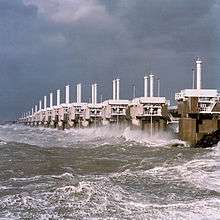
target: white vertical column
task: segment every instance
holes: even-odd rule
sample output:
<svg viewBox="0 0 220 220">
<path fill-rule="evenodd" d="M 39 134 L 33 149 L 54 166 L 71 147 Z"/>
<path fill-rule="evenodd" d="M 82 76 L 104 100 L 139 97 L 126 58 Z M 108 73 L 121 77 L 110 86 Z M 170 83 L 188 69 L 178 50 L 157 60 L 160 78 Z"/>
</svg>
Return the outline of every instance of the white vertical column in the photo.
<svg viewBox="0 0 220 220">
<path fill-rule="evenodd" d="M 160 78 L 157 78 L 157 96 L 160 97 Z"/>
<path fill-rule="evenodd" d="M 53 106 L 53 93 L 50 93 L 50 108 L 54 107 Z"/>
<path fill-rule="evenodd" d="M 58 88 L 57 93 L 57 106 L 61 105 L 60 104 L 60 90 Z"/>
<path fill-rule="evenodd" d="M 116 79 L 116 99 L 119 100 L 120 98 L 120 79 Z"/>
<path fill-rule="evenodd" d="M 80 83 L 78 84 L 77 85 L 77 103 L 81 103 L 81 83 Z"/>
<path fill-rule="evenodd" d="M 39 104 L 39 110 L 43 109 L 42 108 L 42 101 L 40 99 Z"/>
<path fill-rule="evenodd" d="M 112 86 L 113 97 L 112 97 L 114 101 L 116 98 L 116 80 L 113 80 L 112 83 L 113 83 Z"/>
<path fill-rule="evenodd" d="M 92 84 L 92 104 L 94 104 L 94 84 Z"/>
<path fill-rule="evenodd" d="M 39 106 L 35 105 L 35 114 L 38 110 L 38 107 Z"/>
<path fill-rule="evenodd" d="M 31 115 L 35 114 L 34 113 L 34 108 L 32 108 L 31 111 Z"/>
<path fill-rule="evenodd" d="M 146 76 L 144 78 L 144 97 L 148 97 L 148 78 L 150 77 Z"/>
<path fill-rule="evenodd" d="M 69 104 L 69 85 L 68 85 L 65 87 L 66 89 L 65 95 L 66 99 L 65 103 L 68 104 Z"/>
<path fill-rule="evenodd" d="M 93 85 L 94 95 L 94 104 L 97 104 L 97 84 L 95 84 Z"/>
<path fill-rule="evenodd" d="M 202 67 L 202 62 L 199 58 L 196 60 L 197 74 L 197 89 L 201 89 L 202 83 L 201 77 Z"/>
<path fill-rule="evenodd" d="M 46 110 L 47 106 L 47 96 L 44 96 L 44 110 Z"/>
<path fill-rule="evenodd" d="M 150 79 L 150 97 L 153 97 L 154 95 L 154 75 L 152 74 L 149 75 Z"/>
<path fill-rule="evenodd" d="M 132 85 L 133 93 L 133 100 L 136 96 L 136 88 L 135 84 Z"/>
<path fill-rule="evenodd" d="M 78 83 L 76 87 L 77 88 L 76 95 L 76 101 L 78 104 Z"/>
<path fill-rule="evenodd" d="M 192 81 L 192 89 L 195 89 L 195 71 L 196 70 L 192 69 L 193 80 Z"/>
</svg>

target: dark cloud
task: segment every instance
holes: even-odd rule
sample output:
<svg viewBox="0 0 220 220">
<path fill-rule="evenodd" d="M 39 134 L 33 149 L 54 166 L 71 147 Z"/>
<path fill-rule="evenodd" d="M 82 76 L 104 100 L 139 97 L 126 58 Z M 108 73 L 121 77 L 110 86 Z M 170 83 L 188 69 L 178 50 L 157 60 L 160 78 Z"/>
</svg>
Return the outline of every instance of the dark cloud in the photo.
<svg viewBox="0 0 220 220">
<path fill-rule="evenodd" d="M 17 112 L 29 109 L 44 95 L 57 88 L 63 88 L 65 83 L 71 83 L 73 97 L 73 85 L 81 81 L 84 83 L 83 90 L 84 98 L 88 100 L 90 93 L 90 83 L 95 80 L 100 84 L 99 90 L 106 99 L 111 95 L 111 81 L 113 77 L 120 76 L 122 85 L 122 97 L 130 99 L 132 91 L 131 87 L 134 82 L 138 89 L 137 94 L 141 96 L 144 72 L 150 70 L 158 74 L 161 80 L 163 94 L 170 98 L 177 90 L 191 86 L 191 77 L 192 59 L 198 55 L 204 58 L 205 64 L 204 71 L 209 72 L 204 75 L 206 87 L 217 87 L 220 81 L 218 73 L 220 63 L 219 59 L 220 31 L 218 22 L 219 2 L 210 0 L 205 1 L 195 0 L 176 1 L 170 0 L 147 0 L 127 1 L 123 0 L 113 1 L 96 0 L 86 1 L 74 0 L 70 1 L 60 0 L 15 0 L 11 1 L 5 0 L 0 0 L 0 120 L 14 118 Z"/>
</svg>

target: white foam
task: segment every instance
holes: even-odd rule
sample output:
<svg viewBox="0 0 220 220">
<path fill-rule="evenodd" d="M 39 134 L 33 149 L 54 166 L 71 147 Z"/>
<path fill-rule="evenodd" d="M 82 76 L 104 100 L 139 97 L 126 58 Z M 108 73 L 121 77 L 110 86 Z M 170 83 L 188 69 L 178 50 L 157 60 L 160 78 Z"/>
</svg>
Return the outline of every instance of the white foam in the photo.
<svg viewBox="0 0 220 220">
<path fill-rule="evenodd" d="M 144 145 L 149 147 L 154 146 L 161 147 L 159 146 L 180 145 L 185 145 L 185 142 L 178 140 L 173 138 L 171 134 L 167 133 L 157 133 L 151 137 L 150 135 L 145 132 L 138 130 L 131 130 L 127 127 L 110 126 L 94 128 L 72 129 L 62 131 L 54 129 L 38 127 L 30 127 L 19 125 L 5 125 L 0 127 L 0 138 L 1 138 L 7 141 L 11 141 L 23 143 L 45 147 L 70 147 L 74 145 L 76 146 L 80 143 L 84 144 L 88 144 L 92 147 L 105 145 L 108 144 L 121 144 L 130 145 L 130 146 L 134 143 Z"/>
<path fill-rule="evenodd" d="M 164 132 L 160 132 L 156 133 L 151 136 L 150 134 L 140 130 L 131 130 L 129 127 L 125 129 L 123 133 L 123 137 L 127 140 L 125 141 L 133 141 L 137 143 L 144 144 L 147 146 L 155 146 L 159 147 L 161 146 L 165 147 L 165 146 L 177 144 L 178 145 L 182 145 L 186 146 L 186 142 L 181 141 L 177 139 L 174 139 L 172 135 L 170 133 Z"/>
<path fill-rule="evenodd" d="M 177 203 L 169 204 L 153 204 L 141 202 L 130 202 L 126 205 L 132 209 L 139 213 L 139 218 L 157 219 L 211 219 L 219 219 L 220 212 L 219 208 L 220 204 L 220 200 L 218 199 L 202 199 L 204 200 L 195 201 L 191 201 L 183 203 L 175 202 Z"/>
<path fill-rule="evenodd" d="M 6 145 L 7 143 L 8 142 L 2 141 L 0 139 L 0 145 Z"/>
<path fill-rule="evenodd" d="M 48 192 L 41 191 L 37 191 L 38 187 L 36 184 L 36 189 L 31 192 L 26 192 L 19 194 L 2 197 L 0 203 L 0 207 L 9 209 L 8 218 L 14 218 L 15 214 L 22 218 L 29 216 L 29 218 L 42 219 L 47 218 L 61 219 L 68 215 L 69 218 L 80 219 L 136 219 L 137 217 L 140 219 L 199 219 L 203 218 L 210 219 L 218 219 L 220 212 L 219 208 L 220 200 L 215 198 L 203 199 L 184 202 L 173 201 L 173 203 L 166 204 L 158 202 L 158 203 L 149 201 L 147 195 L 141 194 L 137 192 L 128 191 L 124 185 L 113 183 L 109 177 L 91 175 L 89 176 L 83 176 L 81 181 L 74 185 L 71 179 L 67 182 L 60 183 L 56 188 L 51 188 Z M 55 176 L 60 178 L 73 177 L 69 172 Z M 122 173 L 118 174 L 118 178 L 120 175 L 131 174 L 130 169 Z M 35 210 L 33 216 L 30 216 L 29 210 Z M 157 167 L 153 172 L 160 172 Z M 65 210 L 64 214 L 61 210 Z"/>
</svg>

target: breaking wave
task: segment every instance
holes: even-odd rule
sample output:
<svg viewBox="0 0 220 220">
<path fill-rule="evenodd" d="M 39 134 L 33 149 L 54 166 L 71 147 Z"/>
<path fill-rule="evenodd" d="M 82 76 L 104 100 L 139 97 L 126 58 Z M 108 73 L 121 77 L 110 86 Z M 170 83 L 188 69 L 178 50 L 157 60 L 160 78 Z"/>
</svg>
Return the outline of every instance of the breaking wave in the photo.
<svg viewBox="0 0 220 220">
<path fill-rule="evenodd" d="M 34 128 L 17 125 L 9 126 L 0 126 L 0 147 L 1 151 L 0 158 L 0 218 L 4 219 L 211 219 L 219 219 L 220 213 L 220 144 L 210 149 L 201 149 L 189 148 L 185 143 L 173 138 L 169 133 L 161 133 L 151 137 L 143 132 L 129 129 L 107 128 L 72 129 L 63 131 L 41 128 Z"/>
<path fill-rule="evenodd" d="M 151 147 L 156 145 L 156 147 L 174 145 L 187 146 L 186 143 L 177 139 L 173 138 L 171 134 L 163 132 L 151 136 L 145 132 L 137 130 L 131 130 L 127 127 L 123 128 L 118 128 L 117 126 L 105 127 L 92 128 L 76 129 L 71 129 L 62 131 L 55 129 L 46 128 L 40 127 L 36 128 L 19 125 L 4 125 L 0 127 L 0 138 L 4 138 L 5 140 L 14 142 L 23 143 L 45 147 L 51 147 L 49 146 L 58 147 L 69 147 L 78 145 L 80 143 L 85 144 L 89 143 L 89 145 L 97 146 L 105 144 L 139 144 Z"/>
</svg>

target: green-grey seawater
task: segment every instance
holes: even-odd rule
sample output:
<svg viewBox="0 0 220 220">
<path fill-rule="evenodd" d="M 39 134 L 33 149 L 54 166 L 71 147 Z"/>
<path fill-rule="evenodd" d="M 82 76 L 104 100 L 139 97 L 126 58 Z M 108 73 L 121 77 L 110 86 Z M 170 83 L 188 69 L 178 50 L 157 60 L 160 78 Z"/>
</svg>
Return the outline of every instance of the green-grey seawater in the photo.
<svg viewBox="0 0 220 220">
<path fill-rule="evenodd" d="M 189 148 L 185 143 L 173 138 L 170 134 L 158 134 L 151 137 L 140 131 L 132 131 L 127 128 L 121 130 L 116 127 L 102 128 L 74 129 L 63 131 L 41 128 L 34 128 L 17 125 L 1 125 L 0 131 L 0 219 L 220 219 L 220 145 L 209 149 Z"/>
</svg>

